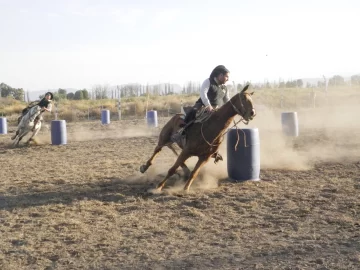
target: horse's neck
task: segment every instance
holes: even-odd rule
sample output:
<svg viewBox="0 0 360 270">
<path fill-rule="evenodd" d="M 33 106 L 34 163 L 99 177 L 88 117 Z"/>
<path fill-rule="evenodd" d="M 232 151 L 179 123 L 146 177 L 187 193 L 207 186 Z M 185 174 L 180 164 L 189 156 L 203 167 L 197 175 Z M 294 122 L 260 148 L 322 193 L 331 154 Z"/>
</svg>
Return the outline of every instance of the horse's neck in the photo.
<svg viewBox="0 0 360 270">
<path fill-rule="evenodd" d="M 227 102 L 221 107 L 216 111 L 213 114 L 204 124 L 207 123 L 207 124 L 211 130 L 212 135 L 215 137 L 224 132 L 228 127 L 236 114 L 230 102 Z"/>
</svg>

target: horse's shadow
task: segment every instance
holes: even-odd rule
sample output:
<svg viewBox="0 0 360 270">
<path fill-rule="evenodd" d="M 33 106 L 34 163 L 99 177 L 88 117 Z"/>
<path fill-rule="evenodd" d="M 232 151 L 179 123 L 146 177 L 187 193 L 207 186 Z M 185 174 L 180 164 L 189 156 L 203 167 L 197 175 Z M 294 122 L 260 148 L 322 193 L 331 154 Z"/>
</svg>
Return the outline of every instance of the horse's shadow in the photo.
<svg viewBox="0 0 360 270">
<path fill-rule="evenodd" d="M 160 193 L 151 192 L 162 179 L 165 174 L 160 174 L 148 177 L 145 175 L 135 174 L 125 178 L 112 177 L 100 179 L 94 182 L 69 184 L 62 181 L 55 182 L 55 187 L 50 189 L 47 187 L 48 179 L 40 179 L 32 182 L 44 186 L 43 191 L 39 187 L 35 193 L 31 185 L 27 188 L 20 188 L 15 190 L 9 190 L 0 194 L 0 210 L 9 210 L 17 208 L 25 208 L 53 204 L 61 204 L 68 205 L 76 201 L 89 200 L 95 200 L 105 202 L 112 202 L 121 203 L 126 202 L 140 198 L 142 199 L 155 198 L 160 195 L 163 198 L 170 195 L 170 197 L 176 196 L 181 197 L 186 196 L 187 192 L 183 191 L 185 180 L 183 175 L 176 175 L 170 178 L 166 188 Z M 190 196 L 196 196 L 192 193 L 197 190 L 194 189 Z"/>
</svg>

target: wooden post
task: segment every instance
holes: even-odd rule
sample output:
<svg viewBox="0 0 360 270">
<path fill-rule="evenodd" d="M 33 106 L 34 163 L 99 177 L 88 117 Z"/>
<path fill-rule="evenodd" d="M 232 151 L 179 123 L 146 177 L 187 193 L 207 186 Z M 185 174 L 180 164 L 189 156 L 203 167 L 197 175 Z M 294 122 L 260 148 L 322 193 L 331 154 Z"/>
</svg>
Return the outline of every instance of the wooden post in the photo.
<svg viewBox="0 0 360 270">
<path fill-rule="evenodd" d="M 121 87 L 119 86 L 117 86 L 118 98 L 117 103 L 118 115 L 118 119 L 120 122 L 121 118 Z"/>
</svg>

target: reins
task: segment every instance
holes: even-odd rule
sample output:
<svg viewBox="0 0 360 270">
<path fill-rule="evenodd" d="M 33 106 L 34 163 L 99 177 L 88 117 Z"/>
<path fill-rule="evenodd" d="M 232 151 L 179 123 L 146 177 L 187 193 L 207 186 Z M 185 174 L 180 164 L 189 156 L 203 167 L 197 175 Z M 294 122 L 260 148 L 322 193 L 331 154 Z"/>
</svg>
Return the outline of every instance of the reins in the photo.
<svg viewBox="0 0 360 270">
<path fill-rule="evenodd" d="M 229 101 L 236 113 L 241 116 L 241 119 L 236 122 L 233 120 L 234 123 L 232 127 L 228 128 L 225 132 L 216 136 L 212 143 L 208 142 L 205 137 L 203 133 L 203 125 L 205 122 L 202 123 L 201 128 L 201 133 L 204 140 L 209 146 L 218 146 L 222 143 L 223 139 L 217 144 L 214 144 L 214 143 L 218 138 L 223 137 L 231 130 L 231 128 L 236 127 L 237 133 L 237 141 L 235 147 L 235 152 L 237 149 L 237 147 L 240 139 L 238 131 L 239 129 L 237 126 L 238 123 L 242 122 L 246 125 L 250 122 L 245 120 L 242 116 L 242 114 L 240 110 L 231 102 L 231 98 Z M 238 93 L 241 106 L 241 107 L 244 111 L 244 107 L 242 103 L 240 93 Z M 244 134 L 244 137 L 245 147 L 247 147 L 246 142 L 246 135 L 244 131 L 242 130 Z"/>
</svg>

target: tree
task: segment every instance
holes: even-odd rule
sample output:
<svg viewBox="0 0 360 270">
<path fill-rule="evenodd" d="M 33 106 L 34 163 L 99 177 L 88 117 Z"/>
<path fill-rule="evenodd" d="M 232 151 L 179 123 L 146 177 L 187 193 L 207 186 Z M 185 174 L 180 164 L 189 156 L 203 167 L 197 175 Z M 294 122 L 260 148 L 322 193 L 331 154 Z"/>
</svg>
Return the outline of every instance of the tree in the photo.
<svg viewBox="0 0 360 270">
<path fill-rule="evenodd" d="M 83 91 L 81 90 L 79 90 L 75 92 L 74 97 L 75 100 L 83 100 L 84 98 Z"/>
<path fill-rule="evenodd" d="M 93 97 L 95 97 L 95 99 L 107 99 L 107 94 L 109 89 L 109 85 L 95 85 L 92 90 L 93 92 Z"/>
<path fill-rule="evenodd" d="M 73 100 L 75 96 L 74 93 L 71 92 L 67 94 L 66 97 L 68 100 Z"/>
<path fill-rule="evenodd" d="M 10 86 L 4 83 L 1 83 L 0 86 L 0 91 L 1 97 L 12 97 L 17 100 L 24 101 L 24 90 L 21 88 L 13 88 Z"/>
<path fill-rule="evenodd" d="M 351 84 L 354 85 L 360 85 L 360 75 L 355 75 L 351 76 Z"/>
<path fill-rule="evenodd" d="M 345 85 L 345 81 L 344 78 L 339 75 L 337 75 L 333 76 L 333 77 L 329 79 L 328 85 L 331 86 L 338 86 Z"/>
<path fill-rule="evenodd" d="M 325 87 L 325 82 L 321 81 L 317 81 L 317 87 L 320 88 Z"/>
<path fill-rule="evenodd" d="M 58 95 L 60 99 L 66 99 L 67 95 L 67 91 L 64 89 L 59 88 L 58 91 Z"/>
<path fill-rule="evenodd" d="M 11 90 L 12 88 L 6 84 L 5 83 L 1 83 L 0 86 L 1 93 L 1 97 L 7 97 L 11 94 Z"/>
<path fill-rule="evenodd" d="M 18 88 L 18 89 L 13 88 L 12 91 L 12 95 L 14 98 L 15 99 L 20 101 L 24 101 L 25 94 L 23 89 L 22 88 Z"/>
<path fill-rule="evenodd" d="M 296 86 L 299 88 L 303 87 L 303 80 L 301 79 L 297 79 L 296 82 Z"/>
<path fill-rule="evenodd" d="M 83 98 L 84 100 L 88 100 L 89 98 L 89 94 L 87 90 L 85 89 L 82 90 L 83 94 Z"/>
</svg>

